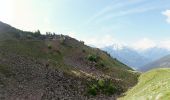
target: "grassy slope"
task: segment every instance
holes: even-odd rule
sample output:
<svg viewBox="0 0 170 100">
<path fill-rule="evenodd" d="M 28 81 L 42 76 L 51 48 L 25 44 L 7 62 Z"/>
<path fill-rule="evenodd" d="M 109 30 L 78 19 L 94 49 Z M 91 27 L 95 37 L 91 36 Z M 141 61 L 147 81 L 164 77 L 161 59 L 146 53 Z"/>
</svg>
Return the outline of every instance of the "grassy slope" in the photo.
<svg viewBox="0 0 170 100">
<path fill-rule="evenodd" d="M 138 84 L 133 88 L 126 93 L 127 95 L 119 100 L 138 100 L 136 99 L 141 100 L 169 100 L 170 98 L 170 69 L 166 68 L 161 68 L 163 69 L 157 69 L 147 72 L 140 76 Z"/>
<path fill-rule="evenodd" d="M 9 52 L 14 53 L 21 55 L 24 55 L 32 57 L 39 58 L 55 60 L 60 60 L 61 63 L 63 59 L 62 58 L 71 54 L 76 54 L 70 56 L 77 56 L 76 53 L 81 51 L 83 48 L 86 52 L 85 55 L 88 56 L 88 54 L 96 54 L 96 52 L 98 52 L 101 59 L 106 66 L 107 67 L 113 68 L 117 68 L 126 70 L 130 70 L 132 69 L 122 63 L 116 60 L 115 60 L 108 56 L 103 52 L 97 49 L 93 48 L 91 48 L 87 46 L 80 44 L 76 45 L 78 46 L 71 45 L 73 46 L 59 44 L 57 49 L 55 48 L 54 48 L 51 50 L 45 50 L 43 49 L 48 49 L 48 44 L 52 44 L 53 41 L 49 41 L 35 40 L 7 40 L 3 41 L 0 41 L 0 46 L 2 50 L 5 50 L 5 52 Z M 58 50 L 61 52 L 59 53 L 58 53 L 54 50 Z M 55 46 L 55 41 L 52 46 L 52 47 Z"/>
<path fill-rule="evenodd" d="M 60 44 L 59 43 L 55 49 L 54 47 L 56 46 L 57 42 L 55 41 L 29 40 L 6 40 L 0 42 L 0 50 L 2 51 L 6 51 L 1 54 L 2 58 L 3 56 L 3 53 L 7 53 L 4 55 L 8 55 L 8 53 L 13 53 L 15 54 L 28 56 L 33 57 L 37 59 L 42 59 L 46 60 L 50 62 L 55 66 L 60 69 L 68 73 L 72 74 L 74 74 L 70 72 L 74 72 L 75 74 L 75 70 L 78 73 L 82 72 L 82 70 L 78 68 L 74 68 L 76 67 L 73 65 L 68 64 L 64 62 L 64 59 L 68 57 L 69 56 L 77 57 L 84 48 L 85 52 L 81 58 L 85 59 L 89 54 L 96 54 L 97 51 L 101 59 L 99 60 L 104 64 L 107 69 L 108 70 L 101 70 L 104 75 L 111 77 L 111 78 L 121 80 L 121 85 L 122 83 L 123 87 L 128 88 L 129 86 L 133 86 L 137 81 L 137 76 L 139 75 L 133 72 L 129 70 L 131 70 L 131 69 L 125 65 L 114 59 L 113 59 L 103 52 L 98 49 L 88 47 L 83 44 L 76 42 L 72 44 L 70 43 L 72 42 L 68 41 L 64 45 Z M 52 48 L 50 51 L 48 48 L 48 44 L 52 44 Z M 74 58 L 72 62 L 75 63 L 77 63 L 77 61 L 74 61 Z M 90 73 L 85 71 L 85 73 L 90 74 L 92 74 Z M 96 78 L 95 73 L 94 75 L 92 71 L 92 73 Z M 96 70 L 99 70 L 100 72 L 100 68 Z M 75 41 L 76 40 L 72 40 L 70 41 Z M 77 45 L 72 45 L 75 44 Z M 71 59 L 72 61 L 72 58 L 70 58 Z"/>
</svg>

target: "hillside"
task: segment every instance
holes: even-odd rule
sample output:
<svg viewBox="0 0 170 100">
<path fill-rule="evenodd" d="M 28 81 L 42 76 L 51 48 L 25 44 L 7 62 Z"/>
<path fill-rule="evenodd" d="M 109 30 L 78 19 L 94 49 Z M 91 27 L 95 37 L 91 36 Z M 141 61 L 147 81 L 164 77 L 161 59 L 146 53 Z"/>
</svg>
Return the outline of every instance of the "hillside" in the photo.
<svg viewBox="0 0 170 100">
<path fill-rule="evenodd" d="M 138 100 L 136 99 L 141 100 L 169 100 L 170 96 L 170 69 L 166 68 L 161 68 L 163 69 L 157 69 L 147 72 L 143 74 L 139 77 L 139 81 L 138 84 L 127 92 L 125 97 L 123 97 L 119 100 Z"/>
<path fill-rule="evenodd" d="M 166 56 L 155 61 L 144 66 L 139 69 L 141 71 L 146 71 L 157 68 L 170 68 L 170 55 Z"/>
<path fill-rule="evenodd" d="M 111 99 L 115 99 L 124 92 L 130 87 L 134 86 L 137 82 L 137 77 L 140 75 L 132 70 L 132 69 L 115 59 L 112 59 L 107 53 L 100 50 L 101 49 L 94 48 L 84 45 L 84 42 L 75 39 L 68 36 L 62 35 L 58 35 L 49 33 L 46 35 L 41 35 L 40 31 L 32 32 L 27 32 L 14 28 L 11 26 L 0 22 L 0 86 L 0 100 L 53 100 L 68 99 L 74 100 L 99 99 L 104 99 L 108 100 Z"/>
</svg>

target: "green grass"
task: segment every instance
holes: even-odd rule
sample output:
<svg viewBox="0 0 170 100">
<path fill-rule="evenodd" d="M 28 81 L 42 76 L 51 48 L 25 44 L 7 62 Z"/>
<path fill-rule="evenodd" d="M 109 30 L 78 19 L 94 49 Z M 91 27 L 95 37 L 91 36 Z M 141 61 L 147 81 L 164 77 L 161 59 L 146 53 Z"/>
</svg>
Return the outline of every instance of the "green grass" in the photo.
<svg viewBox="0 0 170 100">
<path fill-rule="evenodd" d="M 107 79 L 100 79 L 98 80 L 93 80 L 89 87 L 88 88 L 88 94 L 91 95 L 95 96 L 96 95 L 102 93 L 106 95 L 112 95 L 119 92 L 119 91 L 118 87 L 115 86 L 111 80 Z"/>
<path fill-rule="evenodd" d="M 120 100 L 170 100 L 170 69 L 166 68 L 161 68 L 163 69 L 157 69 L 147 72 L 143 74 L 139 77 L 139 81 L 138 84 L 127 92 L 125 97 L 120 98 Z"/>
</svg>

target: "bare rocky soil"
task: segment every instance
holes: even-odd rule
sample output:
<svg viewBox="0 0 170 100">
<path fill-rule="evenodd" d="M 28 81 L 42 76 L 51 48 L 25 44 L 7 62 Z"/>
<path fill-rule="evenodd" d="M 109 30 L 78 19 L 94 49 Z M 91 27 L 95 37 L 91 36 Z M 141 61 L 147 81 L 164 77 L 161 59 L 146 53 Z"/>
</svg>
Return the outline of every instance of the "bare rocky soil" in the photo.
<svg viewBox="0 0 170 100">
<path fill-rule="evenodd" d="M 110 97 L 102 95 L 101 95 L 94 97 L 87 96 L 86 91 L 87 88 L 86 85 L 85 79 L 82 79 L 77 77 L 73 77 L 61 71 L 57 70 L 52 66 L 49 66 L 46 61 L 36 59 L 22 56 L 19 56 L 14 54 L 10 54 L 4 58 L 0 57 L 0 64 L 6 67 L 6 69 L 4 69 L 4 73 L 0 73 L 0 100 L 110 100 L 108 99 L 112 100 L 116 97 L 114 96 Z"/>
</svg>

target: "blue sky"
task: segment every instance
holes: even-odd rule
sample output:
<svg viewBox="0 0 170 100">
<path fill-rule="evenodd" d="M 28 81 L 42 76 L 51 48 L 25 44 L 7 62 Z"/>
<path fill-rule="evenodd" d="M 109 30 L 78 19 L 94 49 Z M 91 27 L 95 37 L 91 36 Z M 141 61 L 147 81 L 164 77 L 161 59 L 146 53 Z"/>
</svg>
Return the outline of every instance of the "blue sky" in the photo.
<svg viewBox="0 0 170 100">
<path fill-rule="evenodd" d="M 36 31 L 34 30 L 40 29 L 43 34 L 48 31 L 65 34 L 69 35 L 83 41 L 87 44 L 94 45 L 98 47 L 108 46 L 114 44 L 122 44 L 127 45 L 136 49 L 146 49 L 151 47 L 156 46 L 162 47 L 170 49 L 170 0 L 0 0 L 1 4 L 0 5 L 0 20 L 12 25 L 18 28 L 25 30 Z"/>
</svg>

